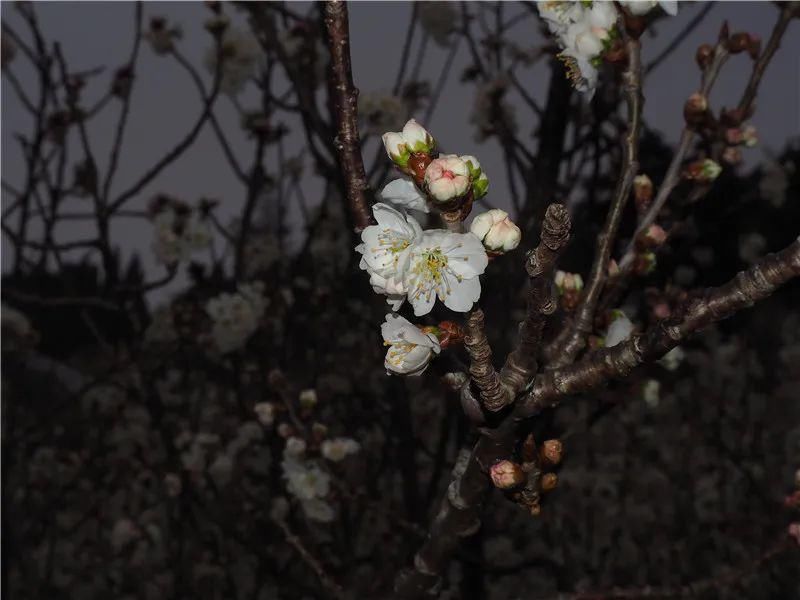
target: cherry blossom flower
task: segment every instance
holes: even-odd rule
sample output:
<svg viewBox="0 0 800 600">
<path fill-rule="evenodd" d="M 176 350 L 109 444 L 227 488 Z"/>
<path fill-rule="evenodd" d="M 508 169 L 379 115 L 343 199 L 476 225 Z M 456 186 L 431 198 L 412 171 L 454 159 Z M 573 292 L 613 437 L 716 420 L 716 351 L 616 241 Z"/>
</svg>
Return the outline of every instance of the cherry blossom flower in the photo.
<svg viewBox="0 0 800 600">
<path fill-rule="evenodd" d="M 507 213 L 500 209 L 492 209 L 475 217 L 470 227 L 470 231 L 477 236 L 488 250 L 495 252 L 506 252 L 512 250 L 518 246 L 521 239 L 521 230 L 509 218 Z"/>
<path fill-rule="evenodd" d="M 211 242 L 211 232 L 208 224 L 199 211 L 191 209 L 178 201 L 168 200 L 168 204 L 157 211 L 153 218 L 155 236 L 152 246 L 158 262 L 170 266 L 189 259 L 195 252 L 207 248 Z"/>
<path fill-rule="evenodd" d="M 207 302 L 206 309 L 207 314 L 213 319 L 212 336 L 215 346 L 220 353 L 225 354 L 242 348 L 251 335 L 257 330 L 259 322 L 267 305 L 267 301 L 263 296 L 263 283 L 256 282 L 251 284 L 243 284 L 239 286 L 237 293 L 223 293 Z"/>
<path fill-rule="evenodd" d="M 657 6 L 660 6 L 664 11 L 666 13 L 672 16 L 676 15 L 678 11 L 678 2 L 676 1 L 639 0 L 624 0 L 619 3 L 626 7 L 633 15 L 640 16 L 646 14 Z M 593 3 L 598 5 L 598 2 Z"/>
<path fill-rule="evenodd" d="M 275 404 L 268 402 L 260 402 L 254 405 L 254 411 L 258 420 L 263 426 L 268 427 L 273 425 L 275 417 Z"/>
<path fill-rule="evenodd" d="M 351 454 L 357 453 L 360 449 L 360 444 L 351 438 L 341 437 L 324 440 L 320 446 L 320 450 L 323 457 L 334 462 L 339 462 Z"/>
<path fill-rule="evenodd" d="M 488 263 L 488 258 L 480 239 L 472 233 L 459 234 L 441 230 L 429 230 L 424 232 L 421 240 L 411 248 L 409 263 L 404 276 L 404 284 L 407 290 L 407 296 L 414 309 L 414 315 L 420 316 L 430 312 L 437 298 L 449 308 L 457 312 L 467 312 L 480 297 L 481 289 L 479 277 L 485 270 Z"/>
<path fill-rule="evenodd" d="M 612 311 L 612 320 L 608 328 L 605 338 L 605 347 L 613 347 L 628 339 L 633 332 L 634 328 L 633 324 L 623 311 L 619 310 Z"/>
<path fill-rule="evenodd" d="M 359 266 L 370 274 L 370 282 L 376 293 L 387 294 L 389 302 L 395 311 L 402 304 L 406 291 L 403 281 L 403 275 L 407 267 L 413 245 L 422 238 L 422 230 L 417 221 L 386 204 L 380 203 L 373 206 L 373 215 L 378 224 L 365 228 L 362 234 L 362 243 L 355 250 L 363 255 Z"/>
<path fill-rule="evenodd" d="M 466 162 L 456 155 L 441 155 L 440 157 L 432 161 L 425 171 L 424 184 L 427 191 L 434 201 L 445 202 L 461 197 L 466 193 L 470 185 L 470 174 Z"/>
<path fill-rule="evenodd" d="M 221 39 L 219 51 L 216 46 L 209 48 L 206 54 L 205 63 L 208 70 L 213 74 L 217 71 L 219 59 L 221 72 L 220 89 L 230 95 L 236 95 L 244 89 L 246 83 L 256 75 L 260 66 L 263 53 L 257 39 L 249 31 L 233 28 L 227 28 Z"/>
<path fill-rule="evenodd" d="M 440 345 L 436 336 L 430 333 L 425 333 L 401 316 L 390 313 L 386 315 L 386 319 L 381 328 L 384 344 L 389 346 L 384 363 L 387 371 L 396 374 L 416 376 L 424 372 L 433 356 L 440 352 Z"/>
</svg>

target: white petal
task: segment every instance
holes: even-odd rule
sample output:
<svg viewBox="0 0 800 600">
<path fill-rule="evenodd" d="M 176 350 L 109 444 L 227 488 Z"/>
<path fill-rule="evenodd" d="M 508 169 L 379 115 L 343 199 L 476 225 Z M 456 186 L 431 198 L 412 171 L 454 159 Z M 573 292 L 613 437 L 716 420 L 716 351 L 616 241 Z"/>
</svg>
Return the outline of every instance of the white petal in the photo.
<svg viewBox="0 0 800 600">
<path fill-rule="evenodd" d="M 470 310 L 474 304 L 479 300 L 481 292 L 480 281 L 478 277 L 458 281 L 454 278 L 448 276 L 450 280 L 450 293 L 445 297 L 444 302 L 445 306 L 456 312 L 466 312 Z"/>
<path fill-rule="evenodd" d="M 380 193 L 380 197 L 384 200 L 399 206 L 428 213 L 429 211 L 425 198 L 419 192 L 414 183 L 405 179 L 399 178 L 386 185 Z"/>
</svg>

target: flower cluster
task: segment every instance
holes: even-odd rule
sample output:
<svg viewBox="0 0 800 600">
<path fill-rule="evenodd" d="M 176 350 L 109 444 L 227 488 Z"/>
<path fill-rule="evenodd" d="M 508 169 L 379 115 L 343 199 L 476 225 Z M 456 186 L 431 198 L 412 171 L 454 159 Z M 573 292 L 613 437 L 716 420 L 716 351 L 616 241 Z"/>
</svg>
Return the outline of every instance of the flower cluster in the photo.
<svg viewBox="0 0 800 600">
<path fill-rule="evenodd" d="M 188 260 L 193 253 L 208 247 L 211 242 L 211 232 L 203 210 L 193 209 L 181 201 L 165 196 L 158 196 L 151 205 L 152 220 L 155 230 L 155 238 L 153 242 L 153 248 L 157 261 L 168 266 L 172 266 L 181 261 Z"/>
<path fill-rule="evenodd" d="M 223 293 L 208 301 L 206 305 L 206 311 L 213 321 L 212 336 L 216 348 L 222 355 L 242 348 L 248 339 L 256 330 L 267 305 L 267 301 L 263 294 L 264 286 L 262 282 L 240 285 L 236 293 Z"/>
<path fill-rule="evenodd" d="M 489 181 L 476 157 L 469 155 L 432 155 L 435 143 L 433 136 L 412 118 L 400 132 L 388 132 L 382 137 L 387 153 L 396 166 L 412 178 L 394 180 L 385 186 L 380 195 L 383 201 L 372 206 L 375 225 L 367 226 L 361 234 L 362 243 L 355 248 L 361 255 L 360 268 L 368 272 L 374 292 L 385 295 L 393 311 L 397 311 L 407 299 L 417 317 L 431 312 L 437 299 L 456 312 L 468 312 L 478 300 L 481 292 L 480 278 L 488 264 L 488 252 L 496 256 L 519 245 L 521 232 L 504 211 L 492 210 L 476 217 L 470 232 L 461 233 L 461 223 L 469 213 L 473 201 L 487 194 Z M 419 375 L 425 370 L 432 357 L 440 351 L 443 342 L 436 331 L 421 329 L 400 316 L 388 314 L 382 328 L 384 342 L 389 348 L 384 362 L 388 372 L 407 375 Z M 430 212 L 432 207 L 439 211 L 448 228 L 423 230 L 418 221 L 405 211 Z"/>
<path fill-rule="evenodd" d="M 257 75 L 261 63 L 262 51 L 256 38 L 249 32 L 233 28 L 229 28 L 224 31 L 218 47 L 209 48 L 206 54 L 205 61 L 206 66 L 213 75 L 220 68 L 220 89 L 230 95 L 236 95 L 241 92 L 248 81 Z"/>
<path fill-rule="evenodd" d="M 546 23 L 550 31 L 556 38 L 562 50 L 558 57 L 567 65 L 569 79 L 578 90 L 592 95 L 597 84 L 599 66 L 605 53 L 611 49 L 614 41 L 619 35 L 616 29 L 617 13 L 613 2 L 599 1 L 575 1 L 545 0 L 537 3 L 540 16 Z M 674 15 L 677 11 L 677 2 L 657 2 L 649 0 L 620 2 L 632 15 L 642 15 L 648 12 L 659 3 L 666 12 Z"/>
</svg>

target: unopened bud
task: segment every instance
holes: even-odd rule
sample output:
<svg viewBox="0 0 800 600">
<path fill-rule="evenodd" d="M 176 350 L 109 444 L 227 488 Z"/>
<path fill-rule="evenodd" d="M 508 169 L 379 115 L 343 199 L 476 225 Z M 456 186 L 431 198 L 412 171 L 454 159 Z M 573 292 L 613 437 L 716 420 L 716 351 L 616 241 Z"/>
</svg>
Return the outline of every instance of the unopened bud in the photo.
<svg viewBox="0 0 800 600">
<path fill-rule="evenodd" d="M 683 177 L 690 181 L 695 181 L 701 183 L 708 183 L 712 182 L 718 177 L 722 170 L 719 164 L 711 159 L 702 159 L 690 164 L 684 171 Z"/>
<path fill-rule="evenodd" d="M 722 162 L 730 166 L 735 166 L 740 164 L 743 160 L 743 156 L 740 148 L 735 146 L 727 146 L 723 151 L 721 157 Z"/>
<path fill-rule="evenodd" d="M 433 138 L 427 130 L 417 123 L 415 119 L 410 119 L 403 128 L 402 135 L 408 147 L 410 152 L 417 153 L 429 153 L 433 150 L 435 143 Z"/>
<path fill-rule="evenodd" d="M 411 154 L 407 144 L 401 133 L 391 132 L 383 135 L 382 138 L 383 143 L 389 157 L 394 163 L 402 168 L 406 168 Z"/>
<path fill-rule="evenodd" d="M 663 244 L 667 238 L 667 233 L 662 227 L 656 224 L 652 224 L 641 234 L 640 239 L 643 246 L 650 248 L 654 248 Z"/>
<path fill-rule="evenodd" d="M 697 49 L 695 58 L 698 65 L 701 69 L 705 70 L 709 65 L 713 57 L 714 51 L 713 47 L 708 44 L 702 44 Z"/>
<path fill-rule="evenodd" d="M 301 406 L 306 409 L 311 409 L 316 405 L 318 401 L 317 392 L 313 389 L 306 389 L 301 391 L 299 395 L 299 401 Z"/>
<path fill-rule="evenodd" d="M 757 35 L 750 35 L 750 39 L 749 44 L 747 50 L 748 54 L 752 60 L 756 60 L 760 56 L 761 50 L 761 38 Z"/>
<path fill-rule="evenodd" d="M 684 117 L 686 122 L 691 125 L 696 125 L 701 123 L 706 120 L 708 111 L 708 101 L 705 95 L 698 92 L 695 92 L 688 98 L 684 106 Z"/>
<path fill-rule="evenodd" d="M 448 372 L 442 377 L 442 381 L 451 391 L 459 391 L 468 380 L 468 376 L 462 372 Z"/>
<path fill-rule="evenodd" d="M 644 212 L 649 206 L 653 197 L 653 182 L 647 174 L 640 174 L 635 177 L 633 181 L 633 189 L 635 202 L 638 212 Z"/>
<path fill-rule="evenodd" d="M 728 44 L 728 49 L 731 54 L 737 54 L 747 50 L 751 44 L 751 39 L 749 34 L 745 32 L 738 32 L 731 35 Z"/>
<path fill-rule="evenodd" d="M 503 253 L 514 249 L 519 245 L 521 238 L 521 229 L 510 220 L 507 213 L 500 209 L 492 209 L 475 217 L 470 227 L 470 231 L 480 239 L 488 250 L 497 253 Z"/>
<path fill-rule="evenodd" d="M 758 141 L 758 134 L 757 130 L 753 125 L 747 124 L 741 129 L 742 141 L 744 146 L 749 148 L 757 145 Z"/>
<path fill-rule="evenodd" d="M 469 171 L 465 162 L 455 155 L 442 155 L 430 163 L 425 171 L 424 186 L 431 198 L 436 202 L 441 204 L 450 202 L 464 196 L 469 189 L 470 185 Z"/>
<path fill-rule="evenodd" d="M 554 281 L 561 299 L 562 306 L 564 310 L 571 311 L 577 306 L 580 295 L 584 285 L 581 274 L 564 272 L 559 270 L 556 273 Z"/>
<path fill-rule="evenodd" d="M 526 476 L 520 465 L 508 460 L 501 460 L 492 465 L 490 469 L 490 476 L 493 483 L 497 488 L 506 490 L 511 489 L 520 485 L 526 480 Z"/>
<path fill-rule="evenodd" d="M 634 273 L 637 275 L 646 275 L 650 273 L 655 269 L 657 262 L 655 254 L 652 252 L 642 252 L 635 255 L 633 266 Z"/>
<path fill-rule="evenodd" d="M 558 482 L 558 478 L 556 474 L 552 473 L 544 473 L 541 478 L 540 485 L 542 492 L 547 492 L 551 491 L 557 487 Z"/>
<path fill-rule="evenodd" d="M 550 465 L 557 465 L 561 462 L 563 454 L 563 445 L 560 440 L 554 439 L 543 441 L 540 452 L 542 461 Z"/>
</svg>

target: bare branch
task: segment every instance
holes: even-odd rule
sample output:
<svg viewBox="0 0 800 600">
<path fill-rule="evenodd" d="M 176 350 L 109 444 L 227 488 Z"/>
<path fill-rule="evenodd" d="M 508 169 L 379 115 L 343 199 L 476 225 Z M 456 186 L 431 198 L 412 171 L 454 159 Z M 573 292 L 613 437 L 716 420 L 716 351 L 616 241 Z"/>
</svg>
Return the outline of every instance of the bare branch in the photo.
<svg viewBox="0 0 800 600">
<path fill-rule="evenodd" d="M 368 184 L 360 148 L 361 147 L 357 121 L 357 108 L 358 90 L 354 85 L 352 76 L 350 55 L 348 9 L 343 0 L 330 0 L 325 3 L 325 22 L 331 59 L 329 75 L 329 86 L 335 114 L 337 135 L 334 144 L 337 154 L 346 195 L 351 211 L 356 231 L 361 231 L 371 223 L 370 204 L 366 195 Z"/>
</svg>

